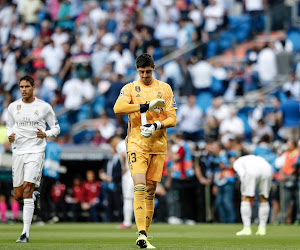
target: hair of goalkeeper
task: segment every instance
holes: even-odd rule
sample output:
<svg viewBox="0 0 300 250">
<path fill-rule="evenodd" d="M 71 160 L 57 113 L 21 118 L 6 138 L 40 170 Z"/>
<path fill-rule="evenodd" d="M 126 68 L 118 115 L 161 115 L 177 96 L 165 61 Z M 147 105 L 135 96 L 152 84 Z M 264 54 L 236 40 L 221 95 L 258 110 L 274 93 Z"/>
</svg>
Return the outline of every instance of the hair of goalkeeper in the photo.
<svg viewBox="0 0 300 250">
<path fill-rule="evenodd" d="M 136 58 L 136 68 L 144 68 L 149 66 L 154 68 L 154 61 L 151 55 L 147 54 L 148 53 L 144 53 L 142 54 Z"/>
</svg>

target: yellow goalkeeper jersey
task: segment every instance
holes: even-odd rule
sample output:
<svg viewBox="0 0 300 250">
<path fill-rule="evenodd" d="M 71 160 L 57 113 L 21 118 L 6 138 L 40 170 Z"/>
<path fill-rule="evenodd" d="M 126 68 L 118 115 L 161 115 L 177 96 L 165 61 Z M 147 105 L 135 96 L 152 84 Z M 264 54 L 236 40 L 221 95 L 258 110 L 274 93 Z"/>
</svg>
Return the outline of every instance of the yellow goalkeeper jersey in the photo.
<svg viewBox="0 0 300 250">
<path fill-rule="evenodd" d="M 177 106 L 175 100 L 172 89 L 171 89 L 170 85 L 164 82 L 154 79 L 153 83 L 149 86 L 143 84 L 140 80 L 129 83 L 124 86 L 121 90 L 120 94 L 118 98 L 121 98 L 130 104 L 141 104 L 148 103 L 153 100 L 158 99 L 165 99 L 166 106 L 162 108 L 160 114 L 153 112 L 147 111 L 146 115 L 147 119 L 147 123 L 153 123 L 156 121 L 164 121 L 167 117 L 167 112 L 173 110 L 177 110 Z M 151 154 L 166 154 L 167 148 L 167 137 L 166 128 L 160 129 L 154 132 L 154 134 L 149 138 L 145 138 L 141 136 L 141 128 L 140 130 L 141 122 L 141 116 L 140 112 L 129 113 L 128 129 L 127 138 L 127 152 L 139 152 Z"/>
</svg>

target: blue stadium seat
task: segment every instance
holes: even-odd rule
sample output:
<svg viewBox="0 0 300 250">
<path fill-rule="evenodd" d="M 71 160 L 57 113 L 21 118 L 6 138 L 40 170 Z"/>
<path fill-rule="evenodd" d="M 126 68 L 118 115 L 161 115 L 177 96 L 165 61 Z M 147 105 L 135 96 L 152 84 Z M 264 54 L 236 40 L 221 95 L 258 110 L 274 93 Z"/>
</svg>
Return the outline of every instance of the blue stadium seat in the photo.
<svg viewBox="0 0 300 250">
<path fill-rule="evenodd" d="M 229 22 L 228 26 L 231 31 L 234 32 L 234 35 L 239 43 L 243 41 L 250 35 L 251 27 L 251 23 L 250 16 L 247 14 L 243 14 L 245 15 L 237 16 L 230 16 L 229 18 Z"/>
<path fill-rule="evenodd" d="M 241 118 L 244 124 L 245 133 L 244 135 L 244 139 L 249 142 L 251 141 L 252 135 L 252 131 L 250 126 L 248 122 L 248 114 L 244 113 L 240 113 L 240 112 L 236 115 L 240 118 Z"/>
<path fill-rule="evenodd" d="M 88 103 L 84 104 L 80 107 L 80 108 L 77 114 L 77 122 L 88 119 L 90 116 L 90 104 L 86 104 Z"/>
<path fill-rule="evenodd" d="M 94 130 L 85 130 L 73 136 L 73 142 L 76 144 L 89 144 L 93 139 L 95 132 Z"/>
<path fill-rule="evenodd" d="M 210 90 L 215 96 L 222 95 L 224 91 L 223 82 L 223 81 L 218 79 L 213 76 L 212 78 L 212 82 L 210 88 Z"/>
<path fill-rule="evenodd" d="M 92 113 L 94 117 L 99 116 L 99 115 L 105 108 L 105 99 L 104 95 L 102 95 L 97 97 L 96 97 L 93 102 L 92 107 Z"/>
<path fill-rule="evenodd" d="M 208 107 L 211 106 L 211 101 L 213 97 L 212 93 L 208 91 L 204 91 L 206 92 L 200 92 L 197 96 L 196 101 L 196 105 L 200 107 L 204 113 L 205 113 Z"/>
<path fill-rule="evenodd" d="M 68 132 L 70 128 L 70 123 L 68 121 L 68 117 L 67 113 L 64 113 L 64 114 L 57 116 L 57 118 L 60 128 L 61 131 L 60 134 L 64 134 Z M 55 112 L 59 111 L 59 110 L 63 109 L 63 105 L 58 104 L 58 105 L 55 106 Z"/>
<path fill-rule="evenodd" d="M 161 59 L 163 55 L 161 49 L 162 48 L 155 48 L 154 50 L 153 57 L 154 61 Z"/>
<path fill-rule="evenodd" d="M 295 28 L 290 28 L 287 34 L 287 40 L 290 40 L 291 41 L 293 45 L 293 49 L 296 51 L 300 50 L 300 33 L 299 29 Z"/>
<path fill-rule="evenodd" d="M 217 41 L 213 40 L 212 40 L 208 42 L 206 46 L 206 57 L 209 58 L 216 55 L 218 52 L 218 45 Z"/>
<path fill-rule="evenodd" d="M 220 40 L 219 42 L 220 50 L 222 51 L 227 50 L 231 45 L 233 41 L 233 33 L 229 31 L 225 31 L 227 32 L 223 32 L 220 36 Z"/>
</svg>

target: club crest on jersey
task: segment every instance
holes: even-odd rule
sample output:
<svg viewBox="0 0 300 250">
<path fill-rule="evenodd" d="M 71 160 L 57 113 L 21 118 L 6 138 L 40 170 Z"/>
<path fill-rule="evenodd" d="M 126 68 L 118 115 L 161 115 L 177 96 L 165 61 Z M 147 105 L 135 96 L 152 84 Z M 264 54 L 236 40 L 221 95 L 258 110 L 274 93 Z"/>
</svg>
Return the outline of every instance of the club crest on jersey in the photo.
<svg viewBox="0 0 300 250">
<path fill-rule="evenodd" d="M 35 115 L 39 115 L 39 111 L 37 109 L 34 113 Z"/>
<path fill-rule="evenodd" d="M 158 92 L 157 95 L 158 98 L 162 98 L 162 92 Z"/>
<path fill-rule="evenodd" d="M 17 105 L 17 110 L 20 110 L 21 109 L 21 105 Z"/>
<path fill-rule="evenodd" d="M 140 86 L 135 86 L 136 93 L 137 91 L 138 93 L 136 96 L 136 97 L 140 97 L 139 91 L 140 93 L 141 89 Z"/>
</svg>

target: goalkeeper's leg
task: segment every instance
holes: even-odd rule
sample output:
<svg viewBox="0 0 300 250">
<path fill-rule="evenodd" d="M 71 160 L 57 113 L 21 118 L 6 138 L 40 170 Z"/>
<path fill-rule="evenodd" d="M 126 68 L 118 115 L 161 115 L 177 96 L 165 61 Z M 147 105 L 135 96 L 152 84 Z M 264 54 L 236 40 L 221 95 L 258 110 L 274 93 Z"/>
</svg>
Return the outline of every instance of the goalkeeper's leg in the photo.
<svg viewBox="0 0 300 250">
<path fill-rule="evenodd" d="M 148 235 L 149 228 L 153 217 L 154 211 L 154 201 L 156 185 L 151 183 L 147 182 L 147 188 L 146 205 L 147 209 L 146 222 L 146 232 Z"/>
</svg>

